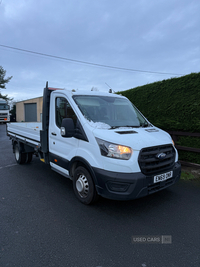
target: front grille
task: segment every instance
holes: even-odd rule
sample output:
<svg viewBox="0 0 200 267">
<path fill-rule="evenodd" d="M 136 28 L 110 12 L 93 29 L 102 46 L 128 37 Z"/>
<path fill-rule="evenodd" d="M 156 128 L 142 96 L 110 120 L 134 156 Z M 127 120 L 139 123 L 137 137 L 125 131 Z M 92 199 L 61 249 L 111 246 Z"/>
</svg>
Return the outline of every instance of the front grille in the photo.
<svg viewBox="0 0 200 267">
<path fill-rule="evenodd" d="M 138 160 L 141 171 L 143 174 L 148 175 L 157 174 L 172 168 L 175 163 L 175 151 L 172 145 L 170 144 L 168 145 L 167 145 L 152 147 L 145 148 L 141 150 L 139 156 Z M 159 159 L 155 156 L 161 153 L 165 153 L 166 157 L 163 159 Z"/>
</svg>

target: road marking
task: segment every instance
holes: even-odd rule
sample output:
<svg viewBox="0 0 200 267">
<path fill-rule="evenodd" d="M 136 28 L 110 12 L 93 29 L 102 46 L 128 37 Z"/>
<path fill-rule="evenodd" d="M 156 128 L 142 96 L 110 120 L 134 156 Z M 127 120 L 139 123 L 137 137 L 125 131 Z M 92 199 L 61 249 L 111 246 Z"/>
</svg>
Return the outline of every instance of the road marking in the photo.
<svg viewBox="0 0 200 267">
<path fill-rule="evenodd" d="M 17 164 L 13 164 L 9 165 L 1 167 L 0 168 L 1 169 L 14 166 L 19 165 Z"/>
</svg>

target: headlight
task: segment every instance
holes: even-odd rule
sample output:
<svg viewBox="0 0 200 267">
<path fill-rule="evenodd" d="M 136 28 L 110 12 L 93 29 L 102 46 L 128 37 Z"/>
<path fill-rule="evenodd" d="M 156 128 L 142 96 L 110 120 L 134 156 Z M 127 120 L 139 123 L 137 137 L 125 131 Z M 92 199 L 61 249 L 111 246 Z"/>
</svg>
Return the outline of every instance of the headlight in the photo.
<svg viewBox="0 0 200 267">
<path fill-rule="evenodd" d="M 100 148 L 101 154 L 103 156 L 119 159 L 123 159 L 126 160 L 130 159 L 130 158 L 132 154 L 132 149 L 130 147 L 114 144 L 108 142 L 100 139 L 96 138 L 98 144 Z"/>
</svg>

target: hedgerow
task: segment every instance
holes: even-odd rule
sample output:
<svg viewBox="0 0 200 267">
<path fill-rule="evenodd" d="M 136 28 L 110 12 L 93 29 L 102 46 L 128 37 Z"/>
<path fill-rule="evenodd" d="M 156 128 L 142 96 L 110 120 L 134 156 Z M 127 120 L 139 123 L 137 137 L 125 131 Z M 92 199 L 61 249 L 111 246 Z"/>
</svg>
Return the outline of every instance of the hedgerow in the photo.
<svg viewBox="0 0 200 267">
<path fill-rule="evenodd" d="M 153 83 L 123 91 L 119 93 L 127 97 L 144 115 L 150 122 L 156 126 L 165 130 L 169 130 L 191 132 L 200 132 L 200 72 L 198 73 L 194 73 L 178 78 L 174 78 Z M 192 155 L 197 159 L 192 161 L 200 162 L 200 155 L 194 153 L 184 152 L 179 155 L 185 155 L 181 159 L 184 159 L 186 154 Z M 186 140 L 184 136 L 179 143 L 185 146 L 190 146 L 188 140 L 192 138 L 187 139 Z M 197 143 L 199 143 L 199 138 L 195 138 Z"/>
</svg>

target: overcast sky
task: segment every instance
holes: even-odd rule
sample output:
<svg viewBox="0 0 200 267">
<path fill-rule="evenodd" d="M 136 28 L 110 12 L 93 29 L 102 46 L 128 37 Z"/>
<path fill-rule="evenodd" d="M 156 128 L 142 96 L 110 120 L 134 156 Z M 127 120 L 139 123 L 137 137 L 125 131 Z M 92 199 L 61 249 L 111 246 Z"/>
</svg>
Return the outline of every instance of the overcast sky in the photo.
<svg viewBox="0 0 200 267">
<path fill-rule="evenodd" d="M 1 94 L 7 94 L 17 101 L 41 96 L 46 82 L 49 81 L 49 86 L 69 89 L 90 90 L 94 86 L 100 91 L 106 91 L 110 88 L 106 84 L 116 91 L 121 91 L 149 83 L 196 72 L 200 72 L 200 0 L 56 0 L 0 0 L 0 64 L 7 72 L 6 76 L 14 76 L 5 90 L 1 90 Z M 26 50 L 38 53 L 54 56 L 52 57 L 21 51 Z M 117 68 L 102 67 L 98 65 L 103 65 Z M 80 63 L 82 62 L 92 63 L 97 65 Z M 17 48 L 22 50 L 11 49 L 7 47 Z"/>
</svg>

